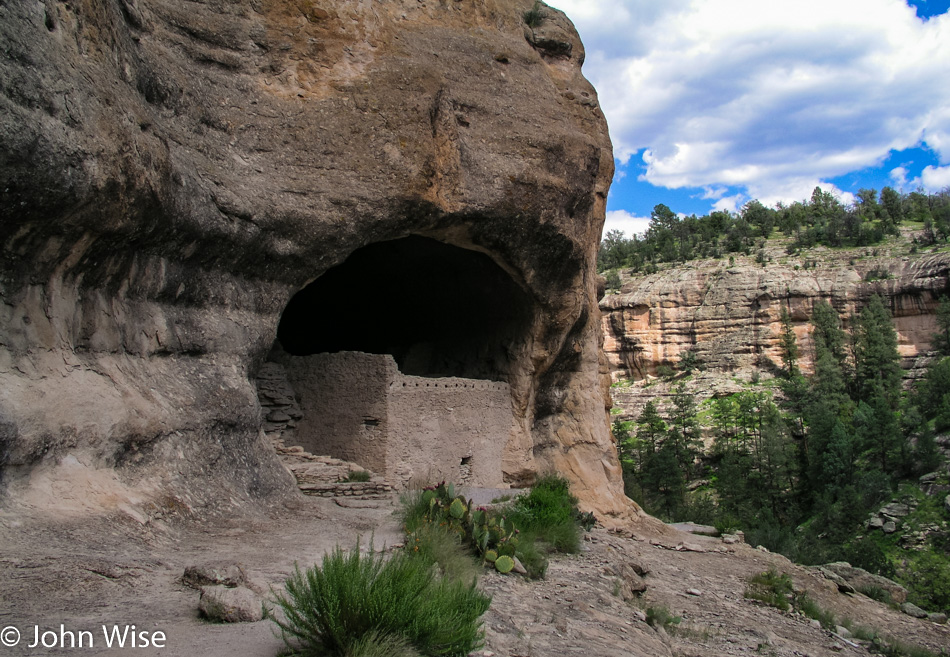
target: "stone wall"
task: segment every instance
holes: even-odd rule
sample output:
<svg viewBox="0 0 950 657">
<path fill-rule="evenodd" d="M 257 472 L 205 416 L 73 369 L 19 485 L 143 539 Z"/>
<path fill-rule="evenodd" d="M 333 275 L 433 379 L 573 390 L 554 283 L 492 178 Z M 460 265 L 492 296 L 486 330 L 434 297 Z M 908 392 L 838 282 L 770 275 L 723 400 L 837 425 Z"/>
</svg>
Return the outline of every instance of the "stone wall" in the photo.
<svg viewBox="0 0 950 657">
<path fill-rule="evenodd" d="M 400 375 L 391 383 L 388 397 L 389 409 L 389 456 L 393 481 L 397 483 L 451 481 L 464 485 L 499 486 L 502 481 L 502 456 L 513 428 L 510 390 L 508 384 L 503 382 L 454 378 L 426 378 Z"/>
<path fill-rule="evenodd" d="M 377 473 L 387 473 L 389 469 L 385 439 L 388 430 L 387 395 L 389 384 L 399 373 L 392 357 L 352 352 L 342 352 L 334 354 L 317 354 L 305 357 L 281 356 L 290 385 L 294 392 L 303 416 L 296 426 L 296 435 L 289 439 L 311 453 L 329 455 L 357 463 Z"/>
<path fill-rule="evenodd" d="M 394 485 L 405 487 L 410 483 L 447 480 L 474 485 L 497 486 L 502 484 L 502 455 L 513 431 L 511 392 L 507 383 L 454 377 L 436 378 L 405 376 L 400 373 L 392 356 L 349 352 L 298 357 L 281 354 L 277 357 L 287 373 L 287 380 L 302 414 L 292 436 L 284 434 L 285 442 L 298 444 L 309 452 L 329 455 L 355 462 L 386 477 Z"/>
</svg>

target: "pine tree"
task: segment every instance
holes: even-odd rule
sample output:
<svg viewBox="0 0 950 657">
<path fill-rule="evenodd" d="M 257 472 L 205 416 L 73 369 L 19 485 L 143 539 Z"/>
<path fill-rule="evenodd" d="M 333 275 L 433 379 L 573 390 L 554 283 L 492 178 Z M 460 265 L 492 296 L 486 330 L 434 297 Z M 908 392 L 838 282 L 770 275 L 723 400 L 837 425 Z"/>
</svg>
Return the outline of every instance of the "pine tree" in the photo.
<svg viewBox="0 0 950 657">
<path fill-rule="evenodd" d="M 869 468 L 876 468 L 892 479 L 896 470 L 904 466 L 907 454 L 906 443 L 902 434 L 897 413 L 891 409 L 886 396 L 879 390 L 866 401 L 859 402 L 855 411 L 854 420 L 857 442 Z"/>
<path fill-rule="evenodd" d="M 684 474 L 688 479 L 694 462 L 702 444 L 700 438 L 700 429 L 697 417 L 698 412 L 695 397 L 686 391 L 681 384 L 674 391 L 672 407 L 669 414 L 669 430 L 667 436 L 667 442 L 672 445 L 678 462 Z"/>
<path fill-rule="evenodd" d="M 842 373 L 846 370 L 847 364 L 846 336 L 841 326 L 841 322 L 838 314 L 830 304 L 825 301 L 819 301 L 814 305 L 812 319 L 813 329 L 813 338 L 815 343 L 816 359 L 820 357 L 822 350 L 833 357 Z"/>
<path fill-rule="evenodd" d="M 669 443 L 663 445 L 658 452 L 650 456 L 645 464 L 643 477 L 644 487 L 651 493 L 658 498 L 658 503 L 668 520 L 674 518 L 685 497 L 685 481 L 679 465 L 676 450 L 673 444 Z"/>
<path fill-rule="evenodd" d="M 668 428 L 666 423 L 660 415 L 653 400 L 651 400 L 646 403 L 637 420 L 636 438 L 643 445 L 643 449 L 649 454 L 655 453 L 659 448 L 665 438 Z"/>
<path fill-rule="evenodd" d="M 945 295 L 940 297 L 938 307 L 936 313 L 936 320 L 939 331 L 933 335 L 933 339 L 934 347 L 944 356 L 950 355 L 950 299 Z"/>
<path fill-rule="evenodd" d="M 810 496 L 806 503 L 819 499 L 826 492 L 837 487 L 842 478 L 842 473 L 851 473 L 854 461 L 843 463 L 844 446 L 852 441 L 840 418 L 850 418 L 852 411 L 852 403 L 847 391 L 847 355 L 845 349 L 845 337 L 837 312 L 827 303 L 822 301 L 815 305 L 812 320 L 815 351 L 813 376 L 809 379 L 809 391 L 802 405 L 802 416 L 808 428 L 802 447 L 805 459 L 803 466 L 807 474 L 810 485 L 803 493 Z"/>
<path fill-rule="evenodd" d="M 793 329 L 790 315 L 787 308 L 783 307 L 780 314 L 781 332 L 779 340 L 785 374 L 786 378 L 790 379 L 796 376 L 798 372 L 797 362 L 799 357 L 799 353 L 796 335 Z"/>
<path fill-rule="evenodd" d="M 873 295 L 866 306 L 862 310 L 856 322 L 854 340 L 856 389 L 859 399 L 867 402 L 884 400 L 892 411 L 897 409 L 900 401 L 901 385 L 901 375 L 900 358 L 897 348 L 897 337 L 891 319 L 891 315 L 879 295 Z"/>
</svg>

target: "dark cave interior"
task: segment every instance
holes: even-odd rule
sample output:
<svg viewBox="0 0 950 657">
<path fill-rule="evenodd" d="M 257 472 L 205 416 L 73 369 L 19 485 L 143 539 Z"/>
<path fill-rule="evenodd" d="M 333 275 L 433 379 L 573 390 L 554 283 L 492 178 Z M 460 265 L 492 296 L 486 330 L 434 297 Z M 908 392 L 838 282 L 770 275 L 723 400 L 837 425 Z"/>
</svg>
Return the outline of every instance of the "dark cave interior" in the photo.
<svg viewBox="0 0 950 657">
<path fill-rule="evenodd" d="M 330 270 L 297 293 L 287 305 L 278 328 L 278 340 L 286 353 L 299 356 L 328 352 L 351 351 L 393 355 L 403 374 L 433 377 L 452 376 L 506 381 L 511 362 L 527 341 L 534 314 L 534 299 L 486 254 L 419 236 L 409 237 L 371 244 L 352 253 L 346 261 Z"/>
</svg>

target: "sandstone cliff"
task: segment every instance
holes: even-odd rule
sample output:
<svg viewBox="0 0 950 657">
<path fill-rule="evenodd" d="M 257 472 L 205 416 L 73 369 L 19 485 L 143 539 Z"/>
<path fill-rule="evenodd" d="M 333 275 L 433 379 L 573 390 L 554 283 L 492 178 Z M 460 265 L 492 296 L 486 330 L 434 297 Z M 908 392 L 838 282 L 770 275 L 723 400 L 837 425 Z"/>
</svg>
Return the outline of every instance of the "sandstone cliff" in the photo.
<svg viewBox="0 0 950 657">
<path fill-rule="evenodd" d="M 401 300 L 431 299 L 424 319 L 373 313 L 371 302 L 356 305 L 354 326 L 370 337 L 399 332 L 401 324 L 467 329 L 460 352 L 430 336 L 400 335 L 400 349 L 433 362 L 481 363 L 511 386 L 514 429 L 499 441 L 506 480 L 523 484 L 539 471 L 555 468 L 573 478 L 583 502 L 603 515 L 629 512 L 607 424 L 594 264 L 613 164 L 607 129 L 593 89 L 580 73 L 585 52 L 569 20 L 553 9 L 534 30 L 522 23 L 531 0 L 397 0 L 381 3 L 358 0 L 82 0 L 68 3 L 47 1 L 0 3 L 0 299 L 0 464 L 6 503 L 76 509 L 206 504 L 285 495 L 294 487 L 261 433 L 262 418 L 252 379 L 274 344 L 283 312 L 293 295 L 364 248 L 415 235 L 458 250 L 459 258 L 424 259 L 421 248 L 391 249 L 377 259 L 390 272 L 411 269 Z M 455 296 L 481 298 L 485 316 L 443 322 L 460 304 L 439 305 Z M 318 298 L 304 321 L 324 327 L 344 320 L 343 306 L 321 307 Z M 368 292 L 343 280 L 331 298 L 350 300 Z M 487 258 L 494 272 L 482 290 L 478 256 Z"/>
<path fill-rule="evenodd" d="M 764 266 L 740 255 L 731 265 L 726 260 L 696 261 L 645 276 L 636 276 L 626 281 L 620 293 L 605 297 L 601 302 L 606 351 L 614 378 L 642 379 L 656 374 L 662 364 L 675 364 L 684 352 L 692 350 L 710 371 L 747 376 L 767 359 L 781 365 L 779 342 L 781 308 L 789 311 L 801 352 L 800 367 L 810 372 L 813 352 L 810 336 L 811 309 L 817 301 L 827 301 L 840 313 L 844 322 L 874 294 L 884 295 L 890 306 L 899 342 L 899 349 L 907 364 L 930 349 L 931 336 L 936 330 L 935 313 L 939 297 L 950 291 L 950 253 L 872 256 L 870 250 L 832 250 L 820 248 L 802 258 L 785 257 L 780 244 L 772 246 L 773 261 Z"/>
</svg>

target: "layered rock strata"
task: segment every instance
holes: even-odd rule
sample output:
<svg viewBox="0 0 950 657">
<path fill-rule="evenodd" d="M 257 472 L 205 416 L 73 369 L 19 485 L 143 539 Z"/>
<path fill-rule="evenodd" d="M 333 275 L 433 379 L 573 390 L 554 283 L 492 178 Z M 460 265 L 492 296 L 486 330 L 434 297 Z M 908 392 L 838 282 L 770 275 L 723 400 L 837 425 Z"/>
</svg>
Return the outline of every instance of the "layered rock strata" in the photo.
<svg viewBox="0 0 950 657">
<path fill-rule="evenodd" d="M 192 508 L 289 494 L 295 486 L 260 429 L 265 421 L 252 380 L 271 349 L 284 308 L 293 295 L 365 247 L 415 235 L 488 259 L 509 281 L 500 300 L 525 300 L 516 316 L 485 317 L 488 346 L 473 329 L 462 358 L 442 357 L 438 340 L 402 336 L 410 362 L 472 364 L 483 353 L 510 386 L 513 432 L 502 449 L 505 480 L 525 484 L 539 471 L 556 470 L 568 475 L 585 505 L 608 517 L 629 513 L 607 424 L 594 265 L 613 163 L 607 128 L 593 89 L 580 72 L 585 52 L 569 20 L 551 8 L 538 28 L 527 28 L 522 17 L 532 0 L 362 2 L 357 0 L 243 0 L 196 3 L 179 0 L 48 1 L 0 3 L 0 299 L 0 459 L 5 505 L 92 510 L 137 503 L 171 492 Z M 493 291 L 477 289 L 481 264 L 451 274 L 431 271 L 428 279 L 490 300 Z M 385 336 L 402 318 L 371 318 L 372 289 L 340 289 L 338 298 L 367 297 L 365 315 Z M 434 316 L 439 303 L 421 277 L 410 298 L 431 298 Z M 321 316 L 316 303 L 312 322 L 328 324 L 339 318 Z"/>
<path fill-rule="evenodd" d="M 810 372 L 813 353 L 809 323 L 815 302 L 828 301 L 840 314 L 844 323 L 876 293 L 885 297 L 893 315 L 901 353 L 907 365 L 930 349 L 932 334 L 937 330 L 935 315 L 939 297 L 949 292 L 950 254 L 942 253 L 912 258 L 870 258 L 851 263 L 846 255 L 819 248 L 819 267 L 805 269 L 796 257 L 762 266 L 745 257 L 732 266 L 722 260 L 693 262 L 652 275 L 635 277 L 624 284 L 621 293 L 605 297 L 601 302 L 606 351 L 614 378 L 637 379 L 655 375 L 660 366 L 678 363 L 684 352 L 692 351 L 707 368 L 719 373 L 748 373 L 769 361 L 780 365 L 781 309 L 789 311 L 801 354 L 800 367 Z"/>
</svg>

